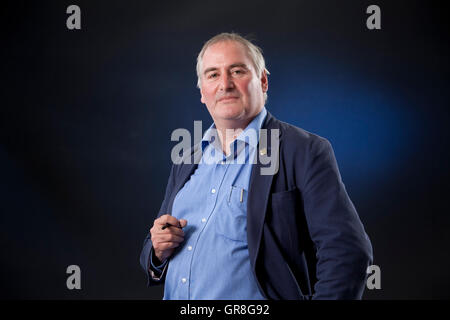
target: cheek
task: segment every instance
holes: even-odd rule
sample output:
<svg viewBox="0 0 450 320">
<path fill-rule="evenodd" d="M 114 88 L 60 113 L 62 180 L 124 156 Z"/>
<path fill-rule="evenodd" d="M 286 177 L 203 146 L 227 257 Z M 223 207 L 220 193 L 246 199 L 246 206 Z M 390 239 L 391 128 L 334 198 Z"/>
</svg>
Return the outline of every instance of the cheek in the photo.
<svg viewBox="0 0 450 320">
<path fill-rule="evenodd" d="M 247 98 L 252 90 L 251 83 L 250 81 L 242 81 L 244 82 L 240 82 L 236 87 L 239 92 L 243 98 Z"/>
<path fill-rule="evenodd" d="M 250 81 L 246 83 L 241 87 L 241 91 L 247 99 L 254 99 L 259 89 L 257 82 L 256 84 L 255 81 Z"/>
<path fill-rule="evenodd" d="M 201 92 L 202 100 L 203 103 L 209 103 L 215 96 L 213 90 L 206 88 L 202 88 Z"/>
</svg>

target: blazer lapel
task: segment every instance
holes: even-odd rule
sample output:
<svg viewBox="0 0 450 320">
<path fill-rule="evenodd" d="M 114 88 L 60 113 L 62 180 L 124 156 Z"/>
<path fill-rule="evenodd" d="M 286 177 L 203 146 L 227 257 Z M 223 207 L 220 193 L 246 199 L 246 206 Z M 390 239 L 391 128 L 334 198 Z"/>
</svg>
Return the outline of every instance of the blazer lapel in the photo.
<svg viewBox="0 0 450 320">
<path fill-rule="evenodd" d="M 271 136 L 270 129 L 280 129 L 277 125 L 276 120 L 268 111 L 267 115 L 261 129 L 267 129 L 267 148 L 261 142 L 261 138 L 258 144 L 258 151 L 256 155 L 257 160 L 252 169 L 249 186 L 249 191 L 247 205 L 247 236 L 250 260 L 252 266 L 255 271 L 256 260 L 260 245 L 263 227 L 272 183 L 274 175 L 261 175 L 261 169 L 270 165 L 265 165 L 260 162 L 260 156 L 266 153 L 271 154 L 272 149 L 271 142 Z M 281 129 L 280 133 L 279 139 L 281 139 Z M 279 161 L 279 157 L 278 155 L 277 161 Z"/>
</svg>

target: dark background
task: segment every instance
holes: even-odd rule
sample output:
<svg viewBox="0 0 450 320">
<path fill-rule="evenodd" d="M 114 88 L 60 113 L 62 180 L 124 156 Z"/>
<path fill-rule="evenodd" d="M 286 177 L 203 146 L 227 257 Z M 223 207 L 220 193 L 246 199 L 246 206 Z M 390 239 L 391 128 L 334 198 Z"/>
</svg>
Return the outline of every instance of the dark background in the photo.
<svg viewBox="0 0 450 320">
<path fill-rule="evenodd" d="M 424 299 L 449 297 L 448 216 L 448 196 L 445 192 L 449 176 L 448 125 L 449 46 L 445 10 L 438 2 L 416 1 L 183 1 L 78 1 L 2 2 L 1 19 L 2 84 L 0 128 L 1 299 L 162 299 L 162 287 L 147 288 L 144 273 L 138 264 L 141 245 L 161 204 L 170 168 L 171 132 L 178 127 L 193 130 L 193 120 L 204 120 L 204 131 L 212 122 L 196 86 L 195 59 L 203 43 L 217 33 L 235 31 L 252 37 L 263 49 L 270 75 L 267 109 L 278 118 L 325 137 L 332 143 L 346 188 L 356 207 L 374 246 L 374 261 L 381 269 L 381 290 L 365 290 L 365 299 Z M 80 266 L 82 290 L 66 289 L 66 267 L 73 264 Z M 381 7 L 381 30 L 368 30 L 366 8 L 373 3 Z M 71 3 L 81 7 L 81 30 L 68 30 L 66 9 Z"/>
</svg>

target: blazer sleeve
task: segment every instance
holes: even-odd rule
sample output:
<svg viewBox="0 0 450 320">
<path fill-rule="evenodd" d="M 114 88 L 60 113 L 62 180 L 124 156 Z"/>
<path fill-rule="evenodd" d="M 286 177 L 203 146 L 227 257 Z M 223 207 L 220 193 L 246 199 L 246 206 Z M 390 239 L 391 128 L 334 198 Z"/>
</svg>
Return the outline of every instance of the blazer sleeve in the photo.
<svg viewBox="0 0 450 320">
<path fill-rule="evenodd" d="M 150 233 L 148 232 L 144 240 L 143 247 L 141 251 L 140 258 L 140 264 L 147 276 L 147 286 L 157 285 L 163 283 L 165 278 L 168 263 L 166 263 L 164 268 L 161 274 L 158 274 L 156 269 L 152 271 L 151 264 L 151 255 L 153 250 Z M 167 213 L 169 201 L 170 196 L 175 186 L 175 165 L 172 165 L 167 184 L 164 198 L 157 217 Z"/>
<path fill-rule="evenodd" d="M 330 143 L 326 139 L 320 138 L 312 143 L 305 162 L 304 170 L 300 170 L 303 178 L 302 194 L 306 219 L 310 235 L 315 245 L 317 262 L 316 269 L 317 282 L 315 282 L 313 299 L 361 299 L 365 286 L 367 276 L 366 272 L 367 268 L 372 262 L 373 257 L 371 243 L 366 233 L 354 206 L 347 193 L 341 178 L 333 150 Z"/>
</svg>

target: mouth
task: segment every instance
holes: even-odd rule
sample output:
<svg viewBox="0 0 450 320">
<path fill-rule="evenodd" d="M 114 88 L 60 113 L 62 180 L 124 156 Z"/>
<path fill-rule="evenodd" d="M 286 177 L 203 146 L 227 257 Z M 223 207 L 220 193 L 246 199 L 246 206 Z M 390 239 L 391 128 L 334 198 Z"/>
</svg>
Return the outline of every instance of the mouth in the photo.
<svg viewBox="0 0 450 320">
<path fill-rule="evenodd" d="M 218 100 L 218 102 L 228 102 L 233 101 L 238 99 L 238 97 L 233 97 L 235 96 L 231 97 L 231 96 L 229 97 L 223 97 Z"/>
</svg>

